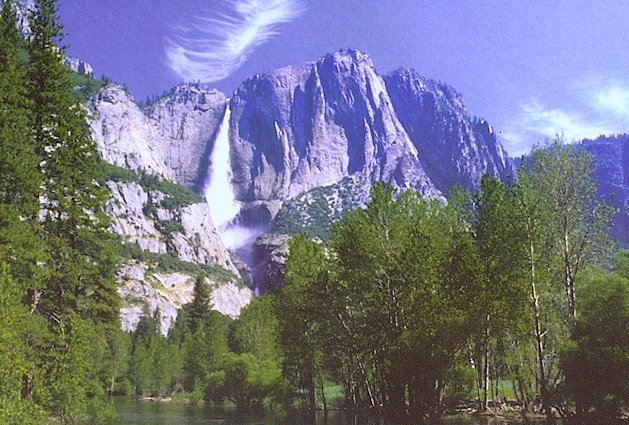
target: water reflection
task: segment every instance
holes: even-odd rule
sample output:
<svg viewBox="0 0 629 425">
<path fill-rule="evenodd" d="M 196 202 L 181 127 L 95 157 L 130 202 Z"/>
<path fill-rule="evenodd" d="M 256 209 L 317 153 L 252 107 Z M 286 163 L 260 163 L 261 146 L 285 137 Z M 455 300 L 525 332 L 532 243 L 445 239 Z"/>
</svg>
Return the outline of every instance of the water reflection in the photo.
<svg viewBox="0 0 629 425">
<path fill-rule="evenodd" d="M 113 403 L 117 414 L 116 425 L 205 425 L 209 424 L 232 425 L 399 425 L 388 422 L 380 422 L 364 417 L 351 416 L 342 412 L 332 411 L 326 415 L 322 412 L 310 413 L 301 411 L 288 413 L 277 411 L 267 411 L 256 414 L 247 414 L 228 407 L 182 405 L 163 403 L 137 402 L 128 398 L 116 398 Z M 519 423 L 514 421 L 510 422 L 494 418 L 483 418 L 462 417 L 445 419 L 443 425 L 502 425 Z"/>
</svg>

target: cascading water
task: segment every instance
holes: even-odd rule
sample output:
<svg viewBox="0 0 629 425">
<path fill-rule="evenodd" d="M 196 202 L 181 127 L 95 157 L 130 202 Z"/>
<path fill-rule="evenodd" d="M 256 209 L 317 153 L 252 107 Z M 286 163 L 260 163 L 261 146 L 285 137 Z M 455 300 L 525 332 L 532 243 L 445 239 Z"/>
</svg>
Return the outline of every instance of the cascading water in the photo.
<svg viewBox="0 0 629 425">
<path fill-rule="evenodd" d="M 238 222 L 238 216 L 240 209 L 240 204 L 236 199 L 232 187 L 232 175 L 231 168 L 229 135 L 231 111 L 228 104 L 210 156 L 209 167 L 205 184 L 204 195 L 209 205 L 213 221 L 225 246 L 229 249 L 237 249 L 251 242 L 260 232 L 254 229 L 241 226 Z"/>
</svg>

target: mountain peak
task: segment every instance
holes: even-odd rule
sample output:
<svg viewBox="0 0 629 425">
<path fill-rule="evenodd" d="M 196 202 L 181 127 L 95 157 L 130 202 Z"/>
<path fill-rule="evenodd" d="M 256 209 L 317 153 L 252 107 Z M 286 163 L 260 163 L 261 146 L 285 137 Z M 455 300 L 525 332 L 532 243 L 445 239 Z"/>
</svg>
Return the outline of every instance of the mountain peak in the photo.
<svg viewBox="0 0 629 425">
<path fill-rule="evenodd" d="M 327 61 L 331 60 L 335 62 L 341 63 L 351 61 L 360 64 L 365 64 L 369 66 L 373 66 L 372 60 L 369 54 L 356 49 L 350 48 L 344 48 L 331 53 L 327 54 L 318 61 L 320 62 Z"/>
<path fill-rule="evenodd" d="M 440 94 L 446 98 L 455 99 L 464 107 L 463 98 L 461 94 L 452 86 L 444 82 L 423 76 L 417 72 L 414 68 L 399 67 L 385 76 L 385 80 L 392 82 L 396 81 L 399 84 L 405 85 L 408 88 L 416 92 L 420 92 L 429 91 Z"/>
</svg>

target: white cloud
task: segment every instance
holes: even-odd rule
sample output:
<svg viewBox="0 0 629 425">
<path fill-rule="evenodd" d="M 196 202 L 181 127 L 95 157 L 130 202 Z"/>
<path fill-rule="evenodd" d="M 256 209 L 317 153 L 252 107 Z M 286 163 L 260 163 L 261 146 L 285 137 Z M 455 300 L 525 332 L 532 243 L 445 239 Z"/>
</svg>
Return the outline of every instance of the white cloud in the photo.
<svg viewBox="0 0 629 425">
<path fill-rule="evenodd" d="M 608 112 L 617 117 L 629 120 L 629 86 L 616 82 L 616 83 L 607 85 L 595 93 L 595 107 L 599 110 Z"/>
<path fill-rule="evenodd" d="M 562 134 L 568 140 L 575 140 L 590 137 L 595 137 L 605 132 L 607 126 L 601 122 L 591 122 L 577 113 L 557 108 L 546 108 L 537 101 L 533 100 L 521 106 L 523 114 L 522 121 L 528 130 L 537 133 L 546 137 L 551 138 L 558 134 Z"/>
<path fill-rule="evenodd" d="M 226 1 L 222 12 L 208 18 L 194 18 L 188 27 L 177 29 L 177 35 L 166 39 L 167 62 L 170 68 L 186 81 L 214 82 L 224 79 L 244 63 L 256 48 L 279 33 L 278 25 L 294 20 L 304 11 L 300 0 L 239 0 L 231 2 Z"/>
<path fill-rule="evenodd" d="M 508 150 L 513 155 L 519 155 L 527 152 L 535 144 L 554 137 L 559 134 L 568 142 L 580 140 L 586 138 L 595 138 L 603 134 L 629 133 L 629 84 L 613 79 L 607 79 L 600 77 L 595 78 L 589 77 L 574 85 L 571 90 L 584 92 L 579 101 L 569 107 L 549 107 L 535 99 L 531 99 L 521 105 L 518 115 L 511 120 L 502 135 Z"/>
</svg>

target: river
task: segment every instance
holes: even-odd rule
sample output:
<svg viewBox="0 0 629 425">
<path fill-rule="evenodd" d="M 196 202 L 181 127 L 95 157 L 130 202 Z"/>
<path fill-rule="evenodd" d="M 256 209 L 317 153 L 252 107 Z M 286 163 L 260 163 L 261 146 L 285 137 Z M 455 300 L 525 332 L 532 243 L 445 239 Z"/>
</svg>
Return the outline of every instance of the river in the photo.
<svg viewBox="0 0 629 425">
<path fill-rule="evenodd" d="M 209 424 L 220 425 L 376 425 L 376 422 L 370 421 L 364 419 L 350 418 L 339 412 L 329 412 L 326 420 L 322 412 L 318 412 L 315 419 L 303 413 L 295 413 L 287 415 L 278 411 L 267 411 L 256 414 L 245 414 L 238 412 L 235 408 L 210 406 L 196 406 L 164 403 L 138 402 L 128 398 L 115 398 L 113 402 L 117 417 L 114 425 L 205 425 Z M 493 425 L 506 424 L 510 422 L 497 421 L 492 418 L 464 418 L 462 419 L 449 419 L 444 421 L 444 425 Z"/>
</svg>

